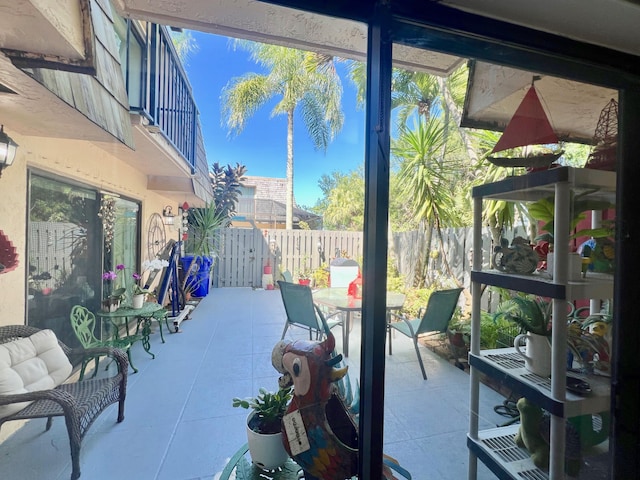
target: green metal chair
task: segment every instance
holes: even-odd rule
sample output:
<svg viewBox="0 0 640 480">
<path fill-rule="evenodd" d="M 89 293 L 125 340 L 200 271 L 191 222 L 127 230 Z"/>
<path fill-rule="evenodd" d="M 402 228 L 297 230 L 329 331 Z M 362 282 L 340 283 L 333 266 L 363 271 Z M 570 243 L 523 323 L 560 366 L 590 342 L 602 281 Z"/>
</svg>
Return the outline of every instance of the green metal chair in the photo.
<svg viewBox="0 0 640 480">
<path fill-rule="evenodd" d="M 425 334 L 433 335 L 445 333 L 456 309 L 459 297 L 462 290 L 460 287 L 454 289 L 444 290 L 433 292 L 429 298 L 428 303 L 421 318 L 409 319 L 403 316 L 391 313 L 391 317 L 399 318 L 400 322 L 388 322 L 389 338 L 389 354 L 392 355 L 392 331 L 396 330 L 404 335 L 413 339 L 415 349 L 423 377 L 426 381 L 427 376 L 420 353 L 418 343 L 418 336 Z"/>
<path fill-rule="evenodd" d="M 95 315 L 85 307 L 80 305 L 75 305 L 72 309 L 70 314 L 71 324 L 76 336 L 81 344 L 85 349 L 97 347 L 112 347 L 120 349 L 126 352 L 131 367 L 136 374 L 138 371 L 135 367 L 132 362 L 130 351 L 131 346 L 142 337 L 138 335 L 131 335 L 121 338 L 116 338 L 104 341 L 97 338 L 94 332 L 96 324 Z M 92 358 L 85 358 L 82 363 L 79 380 L 83 380 L 86 367 Z M 93 377 L 95 377 L 98 371 L 100 356 L 94 357 L 95 363 L 95 367 Z"/>
<path fill-rule="evenodd" d="M 291 273 L 289 270 L 285 270 L 281 272 L 281 276 L 284 282 L 292 283 L 293 282 L 293 278 Z"/>
<path fill-rule="evenodd" d="M 309 337 L 311 341 L 314 331 L 318 340 L 324 333 L 323 323 L 327 325 L 329 329 L 339 325 L 344 329 L 343 320 L 330 320 L 330 318 L 340 314 L 340 311 L 326 316 L 323 313 L 314 303 L 311 289 L 307 286 L 282 281 L 278 281 L 281 294 L 287 317 L 281 339 L 284 338 L 287 331 L 290 326 L 295 326 L 304 328 L 309 330 Z"/>
</svg>

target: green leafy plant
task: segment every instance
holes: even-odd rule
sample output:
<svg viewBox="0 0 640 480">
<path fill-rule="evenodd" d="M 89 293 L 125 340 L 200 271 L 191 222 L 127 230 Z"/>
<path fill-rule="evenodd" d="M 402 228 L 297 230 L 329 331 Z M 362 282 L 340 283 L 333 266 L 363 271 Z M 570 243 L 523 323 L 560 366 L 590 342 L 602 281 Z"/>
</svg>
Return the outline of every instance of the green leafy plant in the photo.
<svg viewBox="0 0 640 480">
<path fill-rule="evenodd" d="M 526 331 L 535 334 L 546 336 L 551 336 L 551 323 L 552 306 L 551 302 L 539 297 L 528 296 L 515 296 L 500 303 L 494 315 L 494 321 L 498 321 L 501 318 L 516 324 Z"/>
<path fill-rule="evenodd" d="M 329 286 L 329 267 L 326 263 L 322 263 L 318 268 L 313 271 L 312 277 L 314 281 L 315 288 L 325 288 Z"/>
<path fill-rule="evenodd" d="M 182 288 L 185 294 L 192 293 L 200 287 L 201 278 L 197 273 L 204 261 L 204 257 L 210 257 L 212 266 L 217 257 L 220 246 L 220 231 L 229 224 L 228 212 L 217 208 L 214 201 L 206 203 L 204 207 L 188 209 L 189 237 L 185 244 L 185 251 L 193 257 L 183 274 Z"/>
<path fill-rule="evenodd" d="M 272 433 L 277 433 L 281 431 L 281 422 L 292 396 L 292 387 L 281 388 L 276 392 L 269 392 L 264 388 L 260 388 L 257 396 L 243 399 L 239 398 L 233 398 L 233 406 L 248 409 L 253 409 L 255 414 L 248 427 L 259 433 L 267 434 Z"/>
<path fill-rule="evenodd" d="M 309 260 L 308 256 L 305 256 L 302 260 L 302 264 L 300 268 L 296 271 L 296 275 L 299 280 L 305 280 L 313 278 L 314 272 L 312 269 L 307 266 Z"/>
<path fill-rule="evenodd" d="M 545 222 L 540 226 L 540 230 L 548 233 L 536 237 L 537 240 L 544 240 L 553 243 L 553 239 L 555 210 L 554 197 L 547 197 L 539 200 L 528 205 L 527 210 L 530 216 L 535 220 Z M 592 210 L 604 210 L 612 208 L 612 204 L 607 201 L 587 198 L 582 198 L 594 191 L 590 191 L 578 195 L 574 195 L 571 202 L 573 215 L 570 224 L 570 230 L 575 229 L 578 223 L 585 218 L 585 212 Z M 584 236 L 609 236 L 610 229 L 606 229 L 609 231 L 597 231 L 582 230 L 576 233 L 571 237 Z"/>
</svg>

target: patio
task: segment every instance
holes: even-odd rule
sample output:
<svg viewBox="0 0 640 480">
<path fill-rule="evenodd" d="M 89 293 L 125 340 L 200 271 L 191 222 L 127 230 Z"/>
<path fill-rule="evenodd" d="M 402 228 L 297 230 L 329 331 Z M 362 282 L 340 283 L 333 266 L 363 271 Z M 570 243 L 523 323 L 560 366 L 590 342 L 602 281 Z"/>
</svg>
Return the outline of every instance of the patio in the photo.
<svg viewBox="0 0 640 480">
<path fill-rule="evenodd" d="M 271 348 L 280 339 L 285 317 L 279 292 L 244 288 L 212 289 L 182 326 L 179 334 L 165 334 L 166 344 L 162 344 L 157 333 L 151 335 L 151 351 L 157 355 L 155 360 L 145 353 L 139 341 L 131 352 L 140 373 L 129 376 L 124 423 L 115 424 L 116 407 L 112 406 L 98 418 L 83 441 L 81 456 L 82 479 L 188 480 L 217 478 L 228 460 L 246 440 L 245 425 L 247 411 L 231 407 L 231 398 L 255 395 L 259 387 L 277 389 L 277 373 L 271 365 Z M 426 348 L 421 349 L 429 380 L 422 379 L 411 340 L 398 334 L 394 339 L 394 354 L 387 357 L 385 432 L 385 452 L 397 458 L 416 480 L 463 479 L 467 474 L 466 433 L 468 429 L 469 376 Z M 30 422 L 0 445 L 0 478 L 27 480 L 67 480 L 71 472 L 68 437 L 63 419 L 57 418 L 49 432 L 44 432 L 45 420 Z M 480 412 L 490 412 L 491 417 L 480 419 L 481 428 L 503 423 L 506 419 L 493 413 L 492 406 L 502 402 L 504 397 L 482 386 Z M 359 321 L 356 321 L 350 339 L 351 354 L 348 361 L 352 383 L 359 374 L 358 355 Z M 496 478 L 483 465 L 479 464 L 479 479 Z M 293 328 L 286 333 L 289 338 L 305 337 L 304 330 Z M 341 351 L 341 335 L 336 335 L 337 349 Z"/>
</svg>

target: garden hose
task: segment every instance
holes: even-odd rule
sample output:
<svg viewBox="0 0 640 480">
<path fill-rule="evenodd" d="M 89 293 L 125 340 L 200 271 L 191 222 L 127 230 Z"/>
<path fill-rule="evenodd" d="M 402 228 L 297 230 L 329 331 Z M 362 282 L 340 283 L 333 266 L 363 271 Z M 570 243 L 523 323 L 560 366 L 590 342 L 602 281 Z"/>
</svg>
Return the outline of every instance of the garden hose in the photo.
<svg viewBox="0 0 640 480">
<path fill-rule="evenodd" d="M 505 399 L 502 404 L 494 406 L 494 411 L 498 414 L 502 416 L 508 417 L 511 419 L 506 422 L 496 426 L 500 427 L 512 425 L 520 420 L 520 414 L 518 410 L 516 404 L 518 399 L 515 395 L 510 395 L 509 398 Z"/>
</svg>

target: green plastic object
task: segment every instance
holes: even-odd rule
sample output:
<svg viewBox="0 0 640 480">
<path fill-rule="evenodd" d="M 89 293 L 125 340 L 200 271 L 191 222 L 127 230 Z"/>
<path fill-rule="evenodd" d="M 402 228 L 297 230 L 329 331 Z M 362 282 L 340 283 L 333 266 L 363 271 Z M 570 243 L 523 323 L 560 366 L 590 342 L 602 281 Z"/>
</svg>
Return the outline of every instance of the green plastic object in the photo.
<svg viewBox="0 0 640 480">
<path fill-rule="evenodd" d="M 608 438 L 610 425 L 610 411 L 606 411 L 596 414 L 591 414 L 568 418 L 568 421 L 577 429 L 580 439 L 581 448 L 588 448 L 599 444 Z"/>
</svg>

